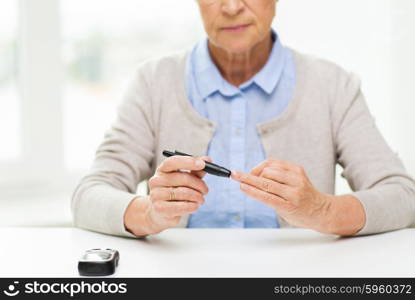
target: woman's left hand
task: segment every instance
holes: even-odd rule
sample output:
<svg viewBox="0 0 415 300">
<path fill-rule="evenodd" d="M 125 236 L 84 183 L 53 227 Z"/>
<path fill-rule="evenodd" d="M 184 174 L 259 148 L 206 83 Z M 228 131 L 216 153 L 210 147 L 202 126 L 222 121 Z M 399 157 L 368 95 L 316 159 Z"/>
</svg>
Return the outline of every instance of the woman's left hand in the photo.
<svg viewBox="0 0 415 300">
<path fill-rule="evenodd" d="M 287 161 L 274 159 L 268 159 L 252 169 L 250 173 L 245 173 L 238 171 L 232 171 L 231 178 L 241 183 L 240 189 L 249 196 L 254 198 L 268 205 L 276 210 L 279 215 L 292 225 L 300 227 L 313 229 L 322 232 L 329 232 L 330 214 L 331 203 L 333 200 L 333 195 L 325 194 L 321 193 L 312 185 L 305 172 L 303 167 Z"/>
</svg>

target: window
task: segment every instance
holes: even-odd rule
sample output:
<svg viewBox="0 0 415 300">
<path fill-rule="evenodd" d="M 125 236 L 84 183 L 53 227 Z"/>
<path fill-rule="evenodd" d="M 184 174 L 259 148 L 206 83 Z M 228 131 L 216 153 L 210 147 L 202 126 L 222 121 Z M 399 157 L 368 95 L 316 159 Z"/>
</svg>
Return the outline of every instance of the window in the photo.
<svg viewBox="0 0 415 300">
<path fill-rule="evenodd" d="M 173 1 L 169 0 L 147 1 L 125 0 L 119 1 L 111 0 L 107 1 L 93 0 L 84 1 L 78 0 L 61 0 L 61 8 L 63 23 L 64 55 L 66 82 L 63 110 L 64 114 L 64 147 L 66 168 L 72 170 L 81 170 L 89 166 L 93 158 L 96 148 L 102 139 L 105 131 L 115 118 L 116 108 L 137 65 L 145 59 L 190 47 L 204 35 L 197 6 L 193 1 Z"/>
<path fill-rule="evenodd" d="M 20 154 L 19 105 L 19 100 L 16 86 L 17 64 L 17 2 L 14 0 L 3 0 L 1 4 L 2 8 L 0 11 L 0 136 L 2 141 L 0 149 L 0 161 L 7 161 L 17 159 Z"/>
</svg>

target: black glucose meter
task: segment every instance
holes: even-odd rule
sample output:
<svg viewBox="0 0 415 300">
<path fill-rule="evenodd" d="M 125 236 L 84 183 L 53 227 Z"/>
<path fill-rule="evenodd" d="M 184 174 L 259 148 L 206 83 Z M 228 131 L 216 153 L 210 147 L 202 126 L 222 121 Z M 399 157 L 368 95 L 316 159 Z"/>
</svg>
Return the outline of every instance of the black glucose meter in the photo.
<svg viewBox="0 0 415 300">
<path fill-rule="evenodd" d="M 109 249 L 100 249 L 91 249 L 86 251 L 79 260 L 78 265 L 78 270 L 80 275 L 85 276 L 105 276 L 110 275 L 114 273 L 118 265 L 119 257 L 119 253 L 117 250 Z"/>
</svg>

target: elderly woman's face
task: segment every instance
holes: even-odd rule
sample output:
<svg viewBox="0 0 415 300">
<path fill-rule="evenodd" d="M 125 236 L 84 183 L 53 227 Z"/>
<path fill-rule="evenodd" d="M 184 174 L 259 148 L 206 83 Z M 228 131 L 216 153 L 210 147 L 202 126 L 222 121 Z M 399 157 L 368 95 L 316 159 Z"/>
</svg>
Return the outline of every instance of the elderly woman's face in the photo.
<svg viewBox="0 0 415 300">
<path fill-rule="evenodd" d="M 228 52 L 235 53 L 242 53 L 248 51 L 261 41 L 268 36 L 275 13 L 276 4 L 276 0 L 198 0 L 198 2 L 205 29 L 211 43 L 218 47 L 222 48 Z"/>
</svg>

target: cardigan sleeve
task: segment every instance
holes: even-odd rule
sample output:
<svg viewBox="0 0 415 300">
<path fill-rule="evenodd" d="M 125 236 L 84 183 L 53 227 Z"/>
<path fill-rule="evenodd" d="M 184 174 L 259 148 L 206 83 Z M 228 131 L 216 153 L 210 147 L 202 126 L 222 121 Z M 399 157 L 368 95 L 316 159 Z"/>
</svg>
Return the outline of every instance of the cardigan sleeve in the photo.
<svg viewBox="0 0 415 300">
<path fill-rule="evenodd" d="M 343 168 L 342 177 L 346 178 L 353 191 L 352 195 L 361 201 L 366 215 L 366 222 L 364 226 L 356 235 L 362 235 L 383 232 L 407 227 L 415 222 L 415 182 L 406 171 L 397 153 L 393 152 L 379 131 L 365 101 L 360 85 L 360 81 L 353 75 L 345 73 L 344 76 L 339 76 L 336 100 L 332 109 L 334 128 L 334 136 L 336 148 L 337 161 Z"/>
<path fill-rule="evenodd" d="M 137 197 L 136 192 L 138 183 L 150 177 L 154 152 L 154 135 L 151 116 L 151 100 L 148 88 L 144 77 L 138 72 L 130 85 L 118 109 L 117 117 L 111 128 L 106 132 L 103 140 L 96 152 L 95 158 L 88 174 L 79 183 L 72 195 L 71 208 L 75 226 L 103 233 L 122 236 L 135 237 L 124 228 L 124 212 L 131 201 Z M 90 119 L 93 123 L 93 115 Z"/>
</svg>

